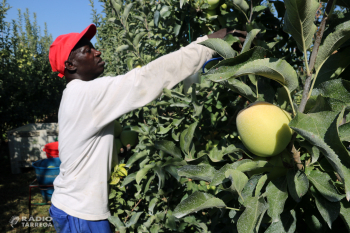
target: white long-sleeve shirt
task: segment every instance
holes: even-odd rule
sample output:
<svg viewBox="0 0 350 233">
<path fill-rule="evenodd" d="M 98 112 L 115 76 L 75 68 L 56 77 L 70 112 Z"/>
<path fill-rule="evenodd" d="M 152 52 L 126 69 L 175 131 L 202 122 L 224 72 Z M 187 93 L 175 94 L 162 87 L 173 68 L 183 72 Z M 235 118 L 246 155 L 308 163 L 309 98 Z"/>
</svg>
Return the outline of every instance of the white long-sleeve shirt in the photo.
<svg viewBox="0 0 350 233">
<path fill-rule="evenodd" d="M 87 220 L 98 220 L 107 219 L 110 215 L 108 204 L 109 189 L 108 184 L 112 168 L 114 129 L 114 120 L 126 113 L 143 106 L 154 100 L 160 94 L 164 88 L 170 89 L 182 80 L 198 71 L 206 61 L 212 57 L 214 51 L 197 43 L 206 40 L 208 36 L 204 36 L 187 46 L 182 48 L 177 51 L 161 57 L 140 68 L 134 69 L 124 75 L 113 77 L 104 77 L 89 81 L 73 80 L 68 83 L 63 93 L 58 115 L 59 131 L 59 156 L 61 161 L 60 172 L 54 182 L 54 192 L 52 198 L 53 205 L 72 216 Z"/>
</svg>

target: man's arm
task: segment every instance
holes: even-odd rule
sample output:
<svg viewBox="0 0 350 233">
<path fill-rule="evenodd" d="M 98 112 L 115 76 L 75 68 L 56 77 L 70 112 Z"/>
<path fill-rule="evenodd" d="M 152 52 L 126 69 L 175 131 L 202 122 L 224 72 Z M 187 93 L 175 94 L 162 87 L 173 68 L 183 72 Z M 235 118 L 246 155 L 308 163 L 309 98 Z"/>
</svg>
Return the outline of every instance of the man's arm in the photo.
<svg viewBox="0 0 350 233">
<path fill-rule="evenodd" d="M 105 125 L 126 113 L 143 106 L 154 100 L 160 94 L 164 88 L 171 89 L 178 83 L 199 70 L 207 60 L 209 60 L 216 52 L 204 46 L 197 44 L 209 38 L 205 35 L 189 45 L 169 54 L 163 56 L 140 68 L 134 69 L 124 75 L 113 77 L 106 77 L 89 82 L 94 93 L 91 95 L 96 97 L 91 100 L 95 110 L 97 118 L 96 125 Z M 211 38 L 218 38 L 227 33 L 221 30 L 210 35 Z"/>
</svg>

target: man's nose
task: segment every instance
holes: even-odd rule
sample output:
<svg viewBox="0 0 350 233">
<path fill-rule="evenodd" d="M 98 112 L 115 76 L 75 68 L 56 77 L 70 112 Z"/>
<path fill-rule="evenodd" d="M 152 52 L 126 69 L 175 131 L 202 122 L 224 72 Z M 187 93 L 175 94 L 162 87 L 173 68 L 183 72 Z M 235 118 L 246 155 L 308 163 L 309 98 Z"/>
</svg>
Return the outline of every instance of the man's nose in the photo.
<svg viewBox="0 0 350 233">
<path fill-rule="evenodd" d="M 101 54 L 101 52 L 97 50 L 95 50 L 95 56 L 100 56 Z"/>
</svg>

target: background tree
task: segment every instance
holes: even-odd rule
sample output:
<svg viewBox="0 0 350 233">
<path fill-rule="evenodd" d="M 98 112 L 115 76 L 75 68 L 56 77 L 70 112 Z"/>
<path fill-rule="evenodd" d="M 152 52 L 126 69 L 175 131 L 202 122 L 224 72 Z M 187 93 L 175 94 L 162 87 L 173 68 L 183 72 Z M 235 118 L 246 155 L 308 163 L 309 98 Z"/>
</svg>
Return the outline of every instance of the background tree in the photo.
<svg viewBox="0 0 350 233">
<path fill-rule="evenodd" d="M 48 57 L 49 47 L 52 42 L 52 37 L 48 32 L 45 23 L 44 35 L 41 35 L 41 30 L 36 21 L 36 16 L 34 12 L 33 17 L 33 21 L 31 21 L 28 9 L 25 13 L 18 11 L 18 19 L 14 20 L 10 23 L 5 21 L 7 11 L 10 7 L 5 0 L 0 5 L 0 28 L 1 32 L 0 39 L 0 53 L 1 57 L 0 82 L 0 116 L 1 142 L 7 138 L 6 132 L 11 129 L 30 123 L 41 122 L 57 122 L 57 113 L 62 92 L 64 88 L 64 80 L 60 79 L 52 72 Z"/>
</svg>

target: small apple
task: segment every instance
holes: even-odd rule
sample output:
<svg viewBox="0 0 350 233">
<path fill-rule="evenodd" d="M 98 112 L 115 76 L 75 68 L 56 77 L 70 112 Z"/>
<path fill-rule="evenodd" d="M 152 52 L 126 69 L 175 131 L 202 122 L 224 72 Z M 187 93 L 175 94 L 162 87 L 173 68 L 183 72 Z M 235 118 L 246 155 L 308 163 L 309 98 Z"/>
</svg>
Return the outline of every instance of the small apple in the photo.
<svg viewBox="0 0 350 233">
<path fill-rule="evenodd" d="M 239 135 L 241 140 L 247 149 L 258 156 L 264 157 L 268 157 L 276 155 L 283 151 L 291 140 L 293 131 L 288 125 L 291 120 L 290 116 L 287 112 L 272 104 L 265 102 L 255 102 L 247 107 L 247 108 L 239 112 L 236 119 L 236 123 Z"/>
<path fill-rule="evenodd" d="M 228 9 L 227 8 L 227 4 L 225 3 L 221 5 L 221 8 L 224 10 Z"/>
<path fill-rule="evenodd" d="M 49 166 L 46 168 L 55 168 L 55 166 Z"/>
<path fill-rule="evenodd" d="M 210 10 L 213 10 L 218 7 L 218 6 L 220 2 L 220 0 L 208 0 L 208 4 L 211 6 L 206 9 Z"/>
</svg>

